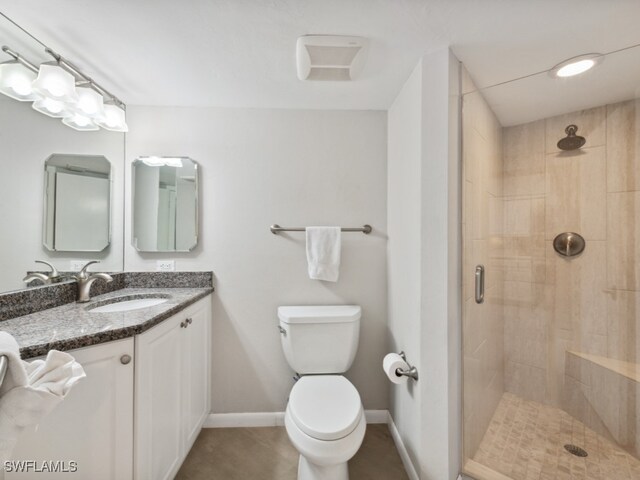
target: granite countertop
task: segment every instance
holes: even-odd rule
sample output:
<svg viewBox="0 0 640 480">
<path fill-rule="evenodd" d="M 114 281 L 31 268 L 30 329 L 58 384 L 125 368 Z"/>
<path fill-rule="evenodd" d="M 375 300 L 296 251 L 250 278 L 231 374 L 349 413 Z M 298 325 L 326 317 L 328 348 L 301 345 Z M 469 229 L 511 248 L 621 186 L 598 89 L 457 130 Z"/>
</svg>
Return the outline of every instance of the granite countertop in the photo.
<svg viewBox="0 0 640 480">
<path fill-rule="evenodd" d="M 20 346 L 21 357 L 25 359 L 45 355 L 50 349 L 69 350 L 107 342 L 137 335 L 147 330 L 213 292 L 212 286 L 204 288 L 125 288 L 93 297 L 89 303 L 70 303 L 57 307 L 2 321 L 0 325 L 0 329 L 13 335 Z M 126 312 L 100 313 L 91 313 L 88 308 L 111 302 L 104 302 L 109 299 L 131 295 L 143 298 L 153 295 L 169 298 L 166 302 L 153 306 Z"/>
</svg>

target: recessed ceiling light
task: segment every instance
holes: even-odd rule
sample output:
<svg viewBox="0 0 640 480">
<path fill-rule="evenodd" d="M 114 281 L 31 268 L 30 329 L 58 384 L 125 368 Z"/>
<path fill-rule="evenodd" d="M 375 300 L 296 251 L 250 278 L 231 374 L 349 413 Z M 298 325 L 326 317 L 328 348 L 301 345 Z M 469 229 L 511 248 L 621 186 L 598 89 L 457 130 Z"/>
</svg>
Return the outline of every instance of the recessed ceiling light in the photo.
<svg viewBox="0 0 640 480">
<path fill-rule="evenodd" d="M 604 55 L 595 53 L 577 56 L 567 60 L 557 65 L 550 70 L 550 74 L 552 77 L 563 78 L 574 76 L 585 72 L 591 69 L 595 66 L 601 63 L 604 59 Z"/>
</svg>

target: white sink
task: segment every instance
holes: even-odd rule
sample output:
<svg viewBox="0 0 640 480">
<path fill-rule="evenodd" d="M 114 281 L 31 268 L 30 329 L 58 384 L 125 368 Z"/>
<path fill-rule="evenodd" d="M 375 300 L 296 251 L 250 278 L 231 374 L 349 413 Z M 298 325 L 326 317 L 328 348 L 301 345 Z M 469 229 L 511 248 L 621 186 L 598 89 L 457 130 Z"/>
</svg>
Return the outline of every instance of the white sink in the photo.
<svg viewBox="0 0 640 480">
<path fill-rule="evenodd" d="M 108 313 L 130 311 L 150 307 L 164 303 L 169 299 L 165 298 L 139 298 L 130 300 L 115 302 L 89 309 L 89 312 L 94 313 Z"/>
</svg>

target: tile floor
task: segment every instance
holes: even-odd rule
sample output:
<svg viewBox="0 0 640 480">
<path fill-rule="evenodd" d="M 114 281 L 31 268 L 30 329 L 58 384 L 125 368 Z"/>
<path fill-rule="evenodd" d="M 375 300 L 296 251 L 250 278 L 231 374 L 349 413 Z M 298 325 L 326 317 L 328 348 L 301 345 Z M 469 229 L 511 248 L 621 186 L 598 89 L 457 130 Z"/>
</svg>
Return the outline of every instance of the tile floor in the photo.
<svg viewBox="0 0 640 480">
<path fill-rule="evenodd" d="M 505 392 L 473 460 L 515 480 L 640 480 L 640 461 L 608 440 L 594 432 L 562 410 L 523 399 L 510 393 Z M 588 456 L 583 458 L 569 454 L 563 447 L 568 442 L 579 446 L 587 451 Z"/>
<path fill-rule="evenodd" d="M 177 475 L 176 480 L 296 480 L 298 453 L 289 441 L 284 427 L 263 427 L 259 428 L 233 428 L 203 429 Z M 350 480 L 409 480 L 406 474 L 392 438 L 386 425 L 367 425 L 367 430 L 363 444 L 356 456 L 349 463 Z"/>
</svg>

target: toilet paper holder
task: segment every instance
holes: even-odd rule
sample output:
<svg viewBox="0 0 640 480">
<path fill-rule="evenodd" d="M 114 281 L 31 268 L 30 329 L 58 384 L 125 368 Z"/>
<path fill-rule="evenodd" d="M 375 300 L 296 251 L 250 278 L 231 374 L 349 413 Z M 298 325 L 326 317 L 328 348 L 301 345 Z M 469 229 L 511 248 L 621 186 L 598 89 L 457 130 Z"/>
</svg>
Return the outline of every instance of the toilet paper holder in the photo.
<svg viewBox="0 0 640 480">
<path fill-rule="evenodd" d="M 410 369 L 403 370 L 405 369 L 396 369 L 396 375 L 401 376 L 406 376 L 418 381 L 419 375 L 416 367 L 409 364 L 407 360 L 405 352 L 401 351 L 398 355 L 402 357 L 402 359 L 406 362 Z"/>
</svg>

